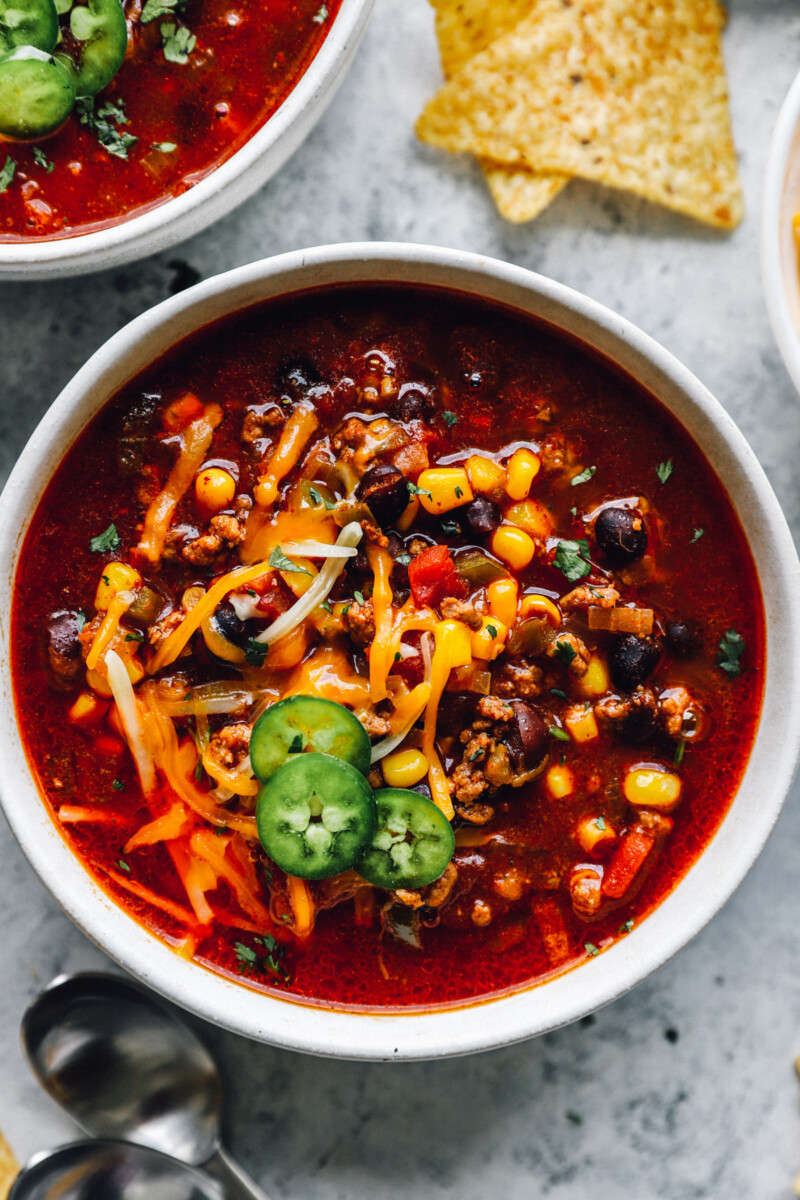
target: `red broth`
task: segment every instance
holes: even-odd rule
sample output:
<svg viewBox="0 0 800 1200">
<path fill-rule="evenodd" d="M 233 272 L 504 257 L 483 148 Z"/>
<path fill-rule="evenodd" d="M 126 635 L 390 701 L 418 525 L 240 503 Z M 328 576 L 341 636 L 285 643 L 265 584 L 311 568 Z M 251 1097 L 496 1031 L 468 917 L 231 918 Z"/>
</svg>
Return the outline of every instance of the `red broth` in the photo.
<svg viewBox="0 0 800 1200">
<path fill-rule="evenodd" d="M 16 164 L 15 177 L 0 198 L 0 242 L 62 238 L 100 229 L 159 205 L 193 187 L 240 149 L 282 104 L 315 57 L 339 9 L 341 0 L 269 0 L 207 0 L 189 5 L 182 17 L 198 41 L 185 65 L 165 61 L 159 19 L 143 26 L 138 24 L 139 0 L 128 0 L 124 6 L 129 19 L 129 54 L 119 73 L 96 99 L 95 109 L 122 101 L 127 122 L 117 129 L 138 139 L 124 160 L 109 153 L 74 111 L 62 129 L 38 146 L 48 163 L 37 164 L 33 145 L 0 143 L 0 166 L 9 155 Z M 165 153 L 156 146 L 173 143 L 176 149 Z"/>
<path fill-rule="evenodd" d="M 763 690 L 765 622 L 755 566 L 738 520 L 722 485 L 689 435 L 650 394 L 587 348 L 518 313 L 437 289 L 358 286 L 316 291 L 256 307 L 202 330 L 143 372 L 111 399 L 69 450 L 33 516 L 17 571 L 12 618 L 12 662 L 20 727 L 32 769 L 55 820 L 62 805 L 92 805 L 108 819 L 102 824 L 57 822 L 69 844 L 91 875 L 136 921 L 201 963 L 260 989 L 329 1005 L 392 1007 L 454 1004 L 539 982 L 605 949 L 641 922 L 678 883 L 711 840 L 736 794 L 755 736 Z M 121 846 L 148 817 L 131 758 L 108 725 L 82 731 L 67 718 L 76 690 L 59 687 L 49 667 L 44 630 L 49 612 L 66 608 L 91 612 L 102 561 L 88 543 L 114 520 L 122 544 L 117 557 L 137 541 L 144 508 L 131 479 L 121 474 L 118 455 L 122 424 L 146 394 L 167 405 L 188 391 L 221 405 L 224 415 L 208 459 L 239 464 L 239 488 L 253 488 L 259 463 L 242 452 L 241 429 L 247 410 L 275 399 L 276 379 L 288 363 L 313 364 L 317 410 L 325 429 L 362 410 L 365 363 L 376 362 L 377 351 L 400 379 L 420 381 L 458 421 L 449 425 L 429 417 L 431 455 L 450 460 L 470 448 L 491 452 L 521 442 L 539 446 L 555 427 L 590 478 L 574 487 L 562 471 L 543 472 L 532 488 L 564 537 L 582 537 L 585 516 L 610 499 L 635 496 L 647 505 L 654 573 L 631 587 L 636 604 L 651 605 L 661 620 L 689 619 L 698 631 L 699 651 L 687 661 L 666 653 L 656 671 L 656 689 L 682 682 L 700 697 L 711 722 L 707 739 L 686 747 L 678 767 L 684 794 L 656 860 L 625 899 L 594 923 L 579 919 L 570 907 L 565 880 L 586 855 L 575 842 L 576 822 L 603 802 L 611 820 L 620 810 L 619 779 L 632 764 L 654 760 L 670 766 L 675 746 L 660 736 L 630 746 L 605 730 L 590 743 L 555 742 L 550 762 L 563 762 L 575 773 L 572 793 L 554 801 L 543 777 L 496 804 L 495 817 L 485 828 L 461 821 L 455 858 L 462 890 L 422 934 L 422 949 L 411 949 L 382 934 L 375 908 L 356 913 L 351 899 L 318 913 L 312 937 L 299 944 L 287 935 L 277 977 L 248 961 L 262 946 L 233 903 L 225 903 L 229 916 L 186 951 L 186 893 L 163 843 L 123 856 Z M 169 593 L 218 574 L 223 565 L 201 568 L 180 560 L 162 563 L 158 586 Z M 556 597 L 571 587 L 545 556 L 520 573 L 526 584 Z M 718 643 L 730 629 L 744 637 L 743 672 L 732 679 L 717 664 Z M 555 723 L 564 715 L 560 700 L 545 687 L 537 702 Z M 175 919 L 146 901 L 145 888 L 177 907 Z M 527 882 L 519 896 L 503 882 L 522 868 Z M 177 509 L 176 522 L 194 520 L 186 498 Z M 474 923 L 480 903 L 492 910 L 488 925 Z M 170 454 L 162 447 L 152 457 L 166 471 Z M 458 750 L 442 751 L 448 770 Z M 280 895 L 271 908 L 280 925 Z"/>
</svg>

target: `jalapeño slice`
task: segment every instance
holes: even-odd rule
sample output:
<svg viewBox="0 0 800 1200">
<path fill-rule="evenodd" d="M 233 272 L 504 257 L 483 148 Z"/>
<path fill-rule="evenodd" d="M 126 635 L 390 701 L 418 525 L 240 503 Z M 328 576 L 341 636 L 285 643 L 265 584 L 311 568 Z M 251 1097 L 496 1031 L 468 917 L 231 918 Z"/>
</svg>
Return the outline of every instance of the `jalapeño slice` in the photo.
<svg viewBox="0 0 800 1200">
<path fill-rule="evenodd" d="M 250 744 L 250 755 L 253 768 L 260 781 L 265 783 L 291 754 L 311 751 L 330 755 L 350 764 L 364 775 L 370 769 L 371 751 L 369 737 L 360 722 L 348 709 L 333 701 L 311 696 L 291 696 L 276 703 L 266 710 L 254 724 Z"/>
<path fill-rule="evenodd" d="M 69 116 L 75 101 L 75 85 L 69 72 L 48 54 L 26 45 L 0 60 L 0 135 L 16 140 L 30 140 L 44 137 L 58 129 Z"/>
<path fill-rule="evenodd" d="M 372 791 L 363 776 L 351 764 L 330 755 L 312 752 L 295 757 L 284 763 L 262 788 L 258 796 L 256 813 L 259 838 L 268 856 L 287 874 L 306 879 L 325 879 L 342 873 L 355 865 L 372 838 L 376 828 L 376 810 Z"/>
<path fill-rule="evenodd" d="M 443 874 L 454 853 L 455 841 L 451 825 L 439 808 L 426 798 L 413 790 L 397 788 L 376 790 L 374 796 L 377 807 L 377 829 L 356 870 L 366 881 L 378 887 L 390 890 L 401 888 L 417 889 L 433 882 Z"/>
<path fill-rule="evenodd" d="M 93 96 L 104 88 L 116 74 L 125 59 L 128 37 L 127 24 L 120 0 L 88 0 L 88 3 L 76 3 L 69 9 L 69 30 L 79 49 L 77 56 L 59 51 L 58 58 L 73 72 L 78 97 Z"/>
<path fill-rule="evenodd" d="M 4 56 L 18 47 L 27 45 L 48 53 L 55 48 L 59 33 L 58 15 L 53 0 L 0 0 L 0 57 Z"/>
</svg>

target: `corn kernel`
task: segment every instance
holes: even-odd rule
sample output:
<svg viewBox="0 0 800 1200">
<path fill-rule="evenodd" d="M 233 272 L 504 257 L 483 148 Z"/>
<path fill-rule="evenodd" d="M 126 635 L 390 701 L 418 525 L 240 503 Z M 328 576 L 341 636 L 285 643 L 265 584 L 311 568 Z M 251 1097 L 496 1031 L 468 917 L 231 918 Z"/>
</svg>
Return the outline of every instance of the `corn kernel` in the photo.
<svg viewBox="0 0 800 1200">
<path fill-rule="evenodd" d="M 218 467 L 210 467 L 200 471 L 195 480 L 195 493 L 198 504 L 209 514 L 214 514 L 218 513 L 230 505 L 236 493 L 236 483 L 232 475 L 227 471 Z"/>
<path fill-rule="evenodd" d="M 671 812 L 678 804 L 681 798 L 682 784 L 680 777 L 657 767 L 638 767 L 631 770 L 626 774 L 623 785 L 624 796 L 632 806 L 654 808 L 664 812 Z"/>
<path fill-rule="evenodd" d="M 445 658 L 451 669 L 469 665 L 472 659 L 471 642 L 471 630 L 462 622 L 455 620 L 438 621 L 434 629 L 434 639 L 435 651 L 442 651 Z"/>
<path fill-rule="evenodd" d="M 429 761 L 421 751 L 413 749 L 392 753 L 384 758 L 381 765 L 384 780 L 387 786 L 402 788 L 411 787 L 427 775 L 429 768 Z"/>
<path fill-rule="evenodd" d="M 539 472 L 541 464 L 539 457 L 528 449 L 520 448 L 512 454 L 507 467 L 507 475 L 506 492 L 512 500 L 523 501 L 529 494 L 532 483 Z"/>
<path fill-rule="evenodd" d="M 569 766 L 553 765 L 547 771 L 545 777 L 546 786 L 551 796 L 556 799 L 564 798 L 573 791 L 574 783 L 573 774 Z"/>
<path fill-rule="evenodd" d="M 575 706 L 567 711 L 564 717 L 564 724 L 574 741 L 581 743 L 593 740 L 599 736 L 597 721 L 591 708 L 587 710 L 582 706 Z"/>
<path fill-rule="evenodd" d="M 607 666 L 604 660 L 598 655 L 591 655 L 586 672 L 583 677 L 575 682 L 576 689 L 587 698 L 602 696 L 609 690 L 610 680 Z"/>
<path fill-rule="evenodd" d="M 74 724 L 82 728 L 90 728 L 100 723 L 108 710 L 108 703 L 100 699 L 92 692 L 82 691 L 73 703 L 68 711 L 69 720 Z"/>
<path fill-rule="evenodd" d="M 473 657 L 488 661 L 495 659 L 503 650 L 508 634 L 508 627 L 496 617 L 484 616 L 481 629 L 471 633 L 471 651 Z"/>
<path fill-rule="evenodd" d="M 492 534 L 491 547 L 494 554 L 514 569 L 521 570 L 528 566 L 534 557 L 535 547 L 533 540 L 526 532 L 512 525 L 503 525 Z"/>
<path fill-rule="evenodd" d="M 601 816 L 586 816 L 579 821 L 576 830 L 576 837 L 579 844 L 586 853 L 592 853 L 608 845 L 617 839 L 617 834 L 614 828 Z"/>
<path fill-rule="evenodd" d="M 437 467 L 424 470 L 418 478 L 419 498 L 423 508 L 431 514 L 441 514 L 471 502 L 474 498 L 466 470 L 461 467 Z"/>
<path fill-rule="evenodd" d="M 552 515 L 544 505 L 535 500 L 527 499 L 513 505 L 506 510 L 504 516 L 506 521 L 523 529 L 533 537 L 540 540 L 544 540 L 552 534 L 554 526 Z"/>
<path fill-rule="evenodd" d="M 510 577 L 493 581 L 487 588 L 487 598 L 490 613 L 497 618 L 508 628 L 514 625 L 517 615 L 518 593 L 519 589 L 515 580 Z"/>
<path fill-rule="evenodd" d="M 140 574 L 134 567 L 122 562 L 113 562 L 105 565 L 95 595 L 95 607 L 97 611 L 106 611 L 112 598 L 121 592 L 132 590 L 142 584 L 142 578 Z"/>
<path fill-rule="evenodd" d="M 555 628 L 561 624 L 561 614 L 559 608 L 549 597 L 539 594 L 530 594 L 523 596 L 518 613 L 520 620 L 533 616 L 546 617 Z"/>
<path fill-rule="evenodd" d="M 506 481 L 506 471 L 502 466 L 492 460 L 479 455 L 471 455 L 466 462 L 466 468 L 472 488 L 476 492 L 489 495 L 497 493 L 504 488 Z"/>
</svg>

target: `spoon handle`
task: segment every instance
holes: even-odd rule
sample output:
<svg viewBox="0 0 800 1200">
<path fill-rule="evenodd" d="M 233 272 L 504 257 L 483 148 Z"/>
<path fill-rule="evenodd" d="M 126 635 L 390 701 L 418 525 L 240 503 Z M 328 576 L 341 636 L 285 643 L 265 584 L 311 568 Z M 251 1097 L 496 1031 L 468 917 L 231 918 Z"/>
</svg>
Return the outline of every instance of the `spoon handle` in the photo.
<svg viewBox="0 0 800 1200">
<path fill-rule="evenodd" d="M 220 1182 L 223 1188 L 226 1200 L 270 1200 L 263 1191 L 230 1156 L 224 1147 L 220 1146 L 207 1162 L 203 1164 L 203 1169 Z"/>
</svg>

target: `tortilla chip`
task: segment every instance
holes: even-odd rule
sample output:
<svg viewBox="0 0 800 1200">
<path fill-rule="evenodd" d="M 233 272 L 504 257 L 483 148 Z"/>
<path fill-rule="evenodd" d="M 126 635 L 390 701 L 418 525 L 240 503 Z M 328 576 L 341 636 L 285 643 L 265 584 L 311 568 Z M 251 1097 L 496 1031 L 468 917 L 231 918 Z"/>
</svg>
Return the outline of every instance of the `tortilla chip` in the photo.
<svg viewBox="0 0 800 1200">
<path fill-rule="evenodd" d="M 530 13 L 533 0 L 430 0 L 436 12 L 436 29 L 443 71 L 446 79 L 450 79 L 467 63 L 499 37 L 509 32 Z M 511 168 L 482 158 L 480 163 L 496 206 L 501 216 L 510 221 L 519 223 L 531 220 L 543 211 L 568 182 L 568 176 L 533 171 L 524 165 Z"/>
<path fill-rule="evenodd" d="M 0 1200 L 6 1200 L 12 1184 L 20 1170 L 20 1165 L 0 1132 Z"/>
<path fill-rule="evenodd" d="M 716 227 L 731 229 L 742 219 L 743 203 L 730 122 L 721 37 L 725 14 L 716 0 L 538 0 L 526 19 L 469 61 L 426 107 L 416 129 L 423 141 L 453 151 L 468 151 L 497 162 L 574 175 L 634 193 Z"/>
</svg>

